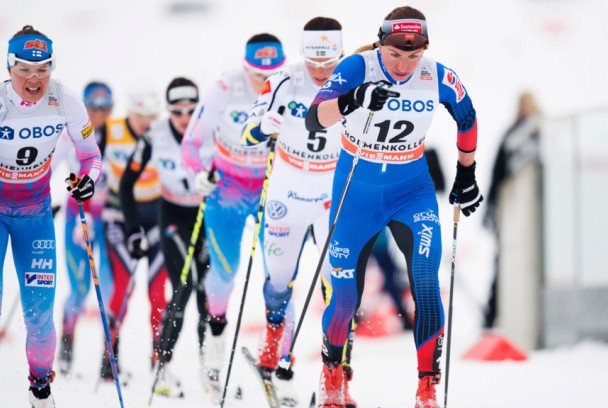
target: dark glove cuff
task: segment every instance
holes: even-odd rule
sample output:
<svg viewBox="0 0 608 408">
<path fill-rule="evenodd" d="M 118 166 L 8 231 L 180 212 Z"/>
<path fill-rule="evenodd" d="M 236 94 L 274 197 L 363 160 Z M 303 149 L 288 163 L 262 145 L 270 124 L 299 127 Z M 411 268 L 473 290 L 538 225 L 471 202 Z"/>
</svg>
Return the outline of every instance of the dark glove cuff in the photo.
<svg viewBox="0 0 608 408">
<path fill-rule="evenodd" d="M 476 163 L 475 160 L 471 166 L 464 166 L 459 162 L 457 162 L 457 168 L 456 179 L 461 180 L 475 180 L 475 175 Z"/>
<path fill-rule="evenodd" d="M 354 95 L 356 87 L 348 92 L 339 96 L 338 99 L 338 106 L 340 113 L 344 116 L 348 115 L 357 109 L 359 106 L 356 101 Z"/>
</svg>

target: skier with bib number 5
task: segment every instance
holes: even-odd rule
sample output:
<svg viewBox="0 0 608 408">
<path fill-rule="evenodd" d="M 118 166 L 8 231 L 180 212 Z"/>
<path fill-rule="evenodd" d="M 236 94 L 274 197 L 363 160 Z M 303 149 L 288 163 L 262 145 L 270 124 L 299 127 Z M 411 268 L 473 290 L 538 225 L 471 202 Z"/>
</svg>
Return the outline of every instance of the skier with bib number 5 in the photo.
<svg viewBox="0 0 608 408">
<path fill-rule="evenodd" d="M 0 304 L 4 260 L 10 236 L 14 262 L 20 288 L 26 331 L 26 351 L 29 368 L 29 402 L 32 408 L 54 408 L 50 385 L 55 375 L 53 367 L 56 345 L 56 334 L 53 317 L 56 282 L 56 242 L 50 195 L 51 160 L 59 136 L 65 129 L 73 142 L 80 165 L 79 183 L 69 189 L 72 197 L 80 201 L 86 201 L 94 195 L 94 184 L 101 172 L 101 156 L 85 106 L 78 95 L 51 77 L 55 64 L 52 40 L 27 24 L 9 40 L 7 64 L 10 80 L 0 85 L 0 269 Z"/>
<path fill-rule="evenodd" d="M 307 110 L 320 88 L 324 85 L 343 56 L 342 26 L 336 19 L 316 16 L 304 25 L 300 52 L 304 61 L 286 67 L 269 77 L 251 111 L 243 135 L 242 143 L 249 146 L 264 143 L 274 134 L 278 134 L 275 159 L 268 183 L 268 189 L 263 218 L 263 253 L 266 279 L 263 288 L 266 310 L 266 330 L 257 366 L 272 380 L 280 404 L 287 406 L 297 406 L 299 399 L 292 381 L 293 373 L 289 360 L 294 359 L 289 354 L 294 336 L 294 310 L 292 292 L 297 277 L 301 272 L 312 277 L 313 271 L 299 271 L 298 264 L 307 238 L 312 235 L 320 254 L 328 232 L 333 174 L 341 148 L 339 125 L 320 131 L 307 131 L 304 124 Z M 345 402 L 349 408 L 357 407 L 347 391 L 352 374 L 349 349 L 345 354 Z M 330 267 L 326 257 L 323 263 L 322 276 L 323 294 L 331 297 Z M 278 111 L 281 106 L 286 108 L 282 116 Z M 279 359 L 283 360 L 279 368 Z"/>
<path fill-rule="evenodd" d="M 335 172 L 330 220 L 335 216 L 342 193 L 348 188 L 329 247 L 333 294 L 323 316 L 323 368 L 320 380 L 320 407 L 344 407 L 342 352 L 350 331 L 350 322 L 360 303 L 367 260 L 375 240 L 384 227 L 388 226 L 407 262 L 411 290 L 415 303 L 414 336 L 417 353 L 419 379 L 415 408 L 438 408 L 434 387 L 439 383 L 444 331 L 444 313 L 440 295 L 438 272 L 441 256 L 441 239 L 437 199 L 424 154 L 426 133 L 439 104 L 443 104 L 457 124 L 458 159 L 456 176 L 449 198 L 450 203 L 458 203 L 464 216 L 469 216 L 483 201 L 475 177 L 475 153 L 477 141 L 477 120 L 471 99 L 454 71 L 423 55 L 429 44 L 426 18 L 420 11 L 408 6 L 396 8 L 388 14 L 379 29 L 379 40 L 367 50 L 346 58 L 339 64 L 331 78 L 318 93 L 306 117 L 308 131 L 320 131 L 342 120 L 344 128 L 342 135 L 343 148 Z"/>
</svg>

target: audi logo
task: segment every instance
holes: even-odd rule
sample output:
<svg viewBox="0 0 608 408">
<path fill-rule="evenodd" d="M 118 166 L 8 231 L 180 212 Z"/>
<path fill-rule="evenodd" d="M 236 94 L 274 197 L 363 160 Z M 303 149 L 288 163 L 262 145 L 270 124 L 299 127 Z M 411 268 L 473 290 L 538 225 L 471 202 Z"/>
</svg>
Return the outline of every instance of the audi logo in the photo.
<svg viewBox="0 0 608 408">
<path fill-rule="evenodd" d="M 34 240 L 32 243 L 32 248 L 35 249 L 55 249 L 55 241 L 53 240 Z"/>
</svg>

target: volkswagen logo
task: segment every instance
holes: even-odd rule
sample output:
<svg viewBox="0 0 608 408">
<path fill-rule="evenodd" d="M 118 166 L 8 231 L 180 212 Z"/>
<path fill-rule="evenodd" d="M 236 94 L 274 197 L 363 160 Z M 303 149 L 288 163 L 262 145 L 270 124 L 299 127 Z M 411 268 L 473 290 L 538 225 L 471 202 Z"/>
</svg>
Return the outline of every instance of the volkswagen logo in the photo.
<svg viewBox="0 0 608 408">
<path fill-rule="evenodd" d="M 278 219 L 282 218 L 286 215 L 287 211 L 287 207 L 282 203 L 278 201 L 273 200 L 266 202 L 266 209 L 268 216 L 272 219 Z"/>
<path fill-rule="evenodd" d="M 36 240 L 32 242 L 32 248 L 35 249 L 55 249 L 55 241 L 53 240 Z"/>
</svg>

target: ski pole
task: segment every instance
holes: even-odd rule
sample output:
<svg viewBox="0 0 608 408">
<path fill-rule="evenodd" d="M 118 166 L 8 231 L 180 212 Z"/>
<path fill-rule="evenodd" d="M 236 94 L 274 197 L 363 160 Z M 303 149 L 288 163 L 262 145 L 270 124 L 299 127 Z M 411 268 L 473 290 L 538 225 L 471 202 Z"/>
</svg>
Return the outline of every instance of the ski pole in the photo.
<svg viewBox="0 0 608 408">
<path fill-rule="evenodd" d="M 325 257 L 327 253 L 330 242 L 337 224 L 338 219 L 356 167 L 360 157 L 361 151 L 361 146 L 358 145 L 357 150 L 352 162 L 351 168 L 349 172 L 335 213 L 324 244 L 317 267 L 310 286 L 304 305 L 295 330 L 288 355 L 289 360 L 287 367 L 282 367 L 285 365 L 283 361 L 280 364 L 282 368 L 287 369 L 291 363 L 291 356 L 293 352 L 297 338 L 313 294 L 320 272 L 323 266 Z M 367 121 L 371 120 L 369 117 Z"/>
<path fill-rule="evenodd" d="M 193 286 L 194 284 L 194 275 L 197 275 L 196 264 L 192 262 L 196 244 L 202 227 L 205 207 L 206 207 L 204 198 L 199 205 L 196 219 L 191 236 L 187 253 L 183 242 L 177 232 L 177 226 L 171 225 L 166 229 L 165 234 L 173 240 L 184 260 L 184 266 L 181 271 L 180 280 L 175 297 L 175 301 L 171 303 L 171 308 L 167 322 L 169 325 L 163 325 L 163 330 L 161 340 L 161 353 L 155 370 L 155 374 L 148 402 L 147 407 L 151 406 L 155 393 L 155 389 L 159 379 L 160 373 L 165 362 L 163 357 L 164 353 L 168 351 L 163 349 L 172 335 L 175 320 L 177 312 L 177 308 L 180 303 L 186 288 L 188 276 L 191 270 L 193 275 Z M 213 176 L 214 170 L 212 169 L 210 173 L 210 180 Z"/>
<path fill-rule="evenodd" d="M 453 235 L 452 252 L 451 267 L 450 292 L 448 314 L 447 340 L 446 351 L 445 383 L 444 402 L 444 408 L 447 408 L 449 372 L 451 336 L 452 332 L 453 300 L 454 284 L 456 255 L 457 237 L 457 231 L 460 214 L 460 206 L 456 203 L 453 210 Z"/>
<path fill-rule="evenodd" d="M 261 222 L 265 206 L 268 187 L 269 179 L 273 166 L 276 141 L 278 134 L 274 133 L 269 140 L 269 152 L 265 175 L 258 210 L 257 218 L 254 230 L 253 240 L 250 252 L 249 260 L 246 274 L 239 312 L 236 325 L 226 377 L 220 407 L 223 408 L 224 406 L 229 381 L 240 328 L 246 297 L 255 251 L 257 244 L 258 236 L 261 226 Z M 285 110 L 285 106 L 280 106 L 277 111 L 281 116 Z"/>
<path fill-rule="evenodd" d="M 83 235 L 85 240 L 90 269 L 92 276 L 99 307 L 100 315 L 102 322 L 105 336 L 106 346 L 108 350 L 110 362 L 118 395 L 121 408 L 124 408 L 124 406 L 114 352 L 111 342 L 110 333 L 100 288 L 98 276 L 96 270 L 94 258 L 90 241 L 88 234 L 88 228 L 85 216 L 84 206 L 81 200 L 77 200 L 81 224 L 83 231 Z M 76 186 L 79 180 L 77 176 L 72 173 L 68 181 L 72 187 Z"/>
</svg>

